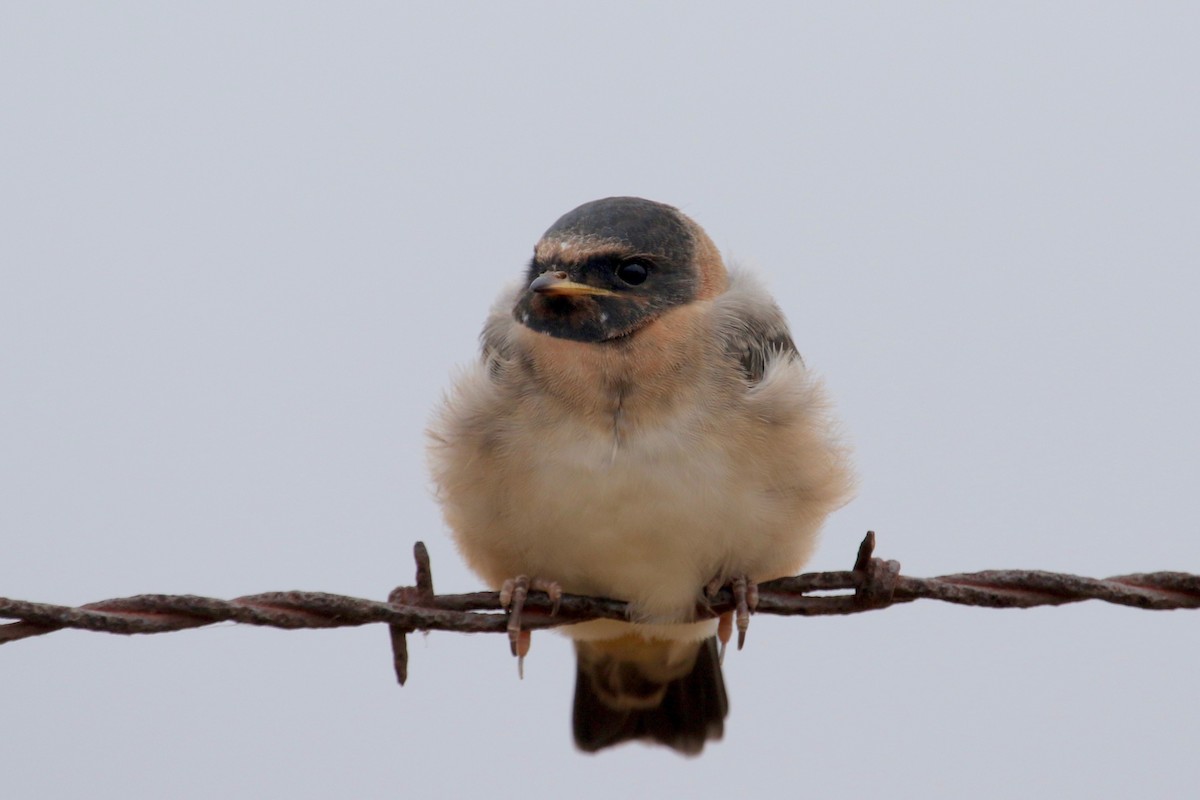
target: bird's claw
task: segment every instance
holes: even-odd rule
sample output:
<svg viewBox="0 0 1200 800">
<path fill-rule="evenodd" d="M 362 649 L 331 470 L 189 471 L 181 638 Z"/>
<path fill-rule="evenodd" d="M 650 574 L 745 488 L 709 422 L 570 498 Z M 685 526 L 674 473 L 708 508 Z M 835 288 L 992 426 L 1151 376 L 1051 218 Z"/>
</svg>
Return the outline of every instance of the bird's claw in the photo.
<svg viewBox="0 0 1200 800">
<path fill-rule="evenodd" d="M 561 603 L 562 591 L 561 587 L 557 582 L 521 575 L 503 582 L 499 595 L 500 606 L 509 612 L 507 629 L 512 655 L 518 658 L 518 673 L 523 679 L 523 663 L 531 645 L 531 632 L 522 629 L 522 619 L 525 603 L 530 590 L 546 592 L 552 602 L 551 615 L 557 615 Z"/>
<path fill-rule="evenodd" d="M 721 656 L 723 657 L 726 646 L 732 635 L 733 623 L 735 619 L 738 633 L 738 650 L 743 649 L 751 614 L 758 606 L 758 584 L 747 576 L 739 574 L 725 584 L 714 578 L 706 587 L 706 594 L 711 600 L 726 584 L 730 587 L 735 603 L 734 612 L 721 615 L 718 627 L 718 637 L 721 644 Z"/>
</svg>

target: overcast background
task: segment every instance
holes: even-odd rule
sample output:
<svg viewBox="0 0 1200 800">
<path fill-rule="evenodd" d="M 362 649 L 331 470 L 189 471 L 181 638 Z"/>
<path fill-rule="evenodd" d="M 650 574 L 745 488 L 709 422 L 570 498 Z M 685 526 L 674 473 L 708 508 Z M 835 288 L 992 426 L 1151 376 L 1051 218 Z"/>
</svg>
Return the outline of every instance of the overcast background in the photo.
<svg viewBox="0 0 1200 800">
<path fill-rule="evenodd" d="M 1197 367 L 1200 228 L 1200 12 L 1193 3 L 564 4 L 237 3 L 149 4 L 3 3 L 0 27 L 0 595 L 67 605 L 154 591 L 230 597 L 269 590 L 316 589 L 377 598 L 412 580 L 411 543 L 428 542 L 438 591 L 477 590 L 446 535 L 424 471 L 423 426 L 456 367 L 474 358 L 478 328 L 494 295 L 521 271 L 537 238 L 560 214 L 589 199 L 630 193 L 677 205 L 704 225 L 726 254 L 758 270 L 785 309 L 806 362 L 824 377 L 857 458 L 859 497 L 830 520 L 812 569 L 846 569 L 865 530 L 913 576 L 1020 566 L 1101 576 L 1160 569 L 1200 572 L 1196 501 L 1200 462 Z M 409 685 L 395 685 L 384 627 L 287 632 L 229 625 L 147 638 L 65 631 L 0 648 L 0 768 L 6 797 L 734 797 L 776 790 L 791 796 L 1067 797 L 1192 796 L 1199 779 L 1198 612 L 1149 612 L 1099 604 L 1021 611 L 967 609 L 925 602 L 847 618 L 754 620 L 746 650 L 725 660 L 732 707 L 725 739 L 694 760 L 636 745 L 590 757 L 574 752 L 568 726 L 574 666 L 568 641 L 539 633 L 521 682 L 502 638 L 441 633 L 412 637 Z"/>
</svg>

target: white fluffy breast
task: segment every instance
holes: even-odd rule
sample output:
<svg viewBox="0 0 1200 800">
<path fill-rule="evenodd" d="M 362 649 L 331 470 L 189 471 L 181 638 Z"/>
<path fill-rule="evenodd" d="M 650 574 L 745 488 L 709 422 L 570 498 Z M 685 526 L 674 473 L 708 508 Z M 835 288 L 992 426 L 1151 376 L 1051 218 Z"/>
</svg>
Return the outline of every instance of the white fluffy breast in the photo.
<svg viewBox="0 0 1200 800">
<path fill-rule="evenodd" d="M 808 556 L 825 515 L 844 500 L 846 479 L 820 418 L 801 412 L 778 420 L 750 405 L 714 421 L 712 407 L 701 403 L 681 407 L 654 426 L 639 428 L 618 440 L 613 433 L 561 415 L 521 415 L 496 422 L 486 434 L 477 426 L 497 400 L 482 370 L 463 379 L 435 428 L 432 462 L 446 517 L 469 564 L 494 586 L 519 573 L 554 580 L 569 592 L 630 600 L 643 621 L 672 622 L 689 620 L 703 587 L 712 579 L 744 574 L 761 581 L 795 571 Z M 789 373 L 771 374 L 763 385 L 763 402 L 808 402 L 819 410 L 819 398 L 798 365 L 779 365 Z"/>
<path fill-rule="evenodd" d="M 556 352 L 557 342 L 532 338 L 502 310 L 488 324 L 507 350 L 523 354 L 510 363 L 535 365 L 498 379 L 480 364 L 459 378 L 431 427 L 430 462 L 444 513 L 466 560 L 493 588 L 519 574 L 557 581 L 565 591 L 628 600 L 640 621 L 689 622 L 706 583 L 742 574 L 759 581 L 794 573 L 808 556 L 824 518 L 849 497 L 850 477 L 844 452 L 831 434 L 821 387 L 796 359 L 774 358 L 760 383 L 748 388 L 706 333 L 748 304 L 769 302 L 753 282 L 732 281 L 730 291 L 713 304 L 689 309 L 695 334 L 684 340 L 699 350 L 674 361 L 691 365 L 685 373 L 649 370 L 649 375 L 665 375 L 657 392 L 639 377 L 638 391 L 611 410 L 592 376 L 647 368 L 658 356 L 650 347 L 620 363 L 591 359 L 591 351 Z"/>
</svg>

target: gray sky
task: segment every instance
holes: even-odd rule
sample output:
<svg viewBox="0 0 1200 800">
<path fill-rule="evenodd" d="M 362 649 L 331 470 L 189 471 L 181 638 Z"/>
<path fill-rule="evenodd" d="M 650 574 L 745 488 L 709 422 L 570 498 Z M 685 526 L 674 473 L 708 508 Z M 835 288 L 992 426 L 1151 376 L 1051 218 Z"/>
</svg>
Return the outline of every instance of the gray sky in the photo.
<svg viewBox="0 0 1200 800">
<path fill-rule="evenodd" d="M 412 541 L 429 543 L 438 591 L 476 590 L 439 521 L 423 463 L 423 424 L 457 366 L 474 358 L 477 332 L 493 296 L 522 269 L 539 234 L 564 211 L 595 197 L 631 193 L 677 205 L 703 224 L 726 254 L 758 270 L 785 309 L 806 362 L 823 375 L 857 455 L 859 498 L 831 519 L 811 569 L 845 569 L 866 529 L 914 576 L 1018 566 L 1102 576 L 1166 568 L 1200 573 L 1195 501 L 1200 462 L 1197 370 L 1200 219 L 1200 14 L 1192 4 L 670 4 L 5 4 L 0 13 L 0 595 L 69 605 L 146 592 L 233 595 L 305 588 L 379 598 L 411 578 Z M 1096 604 L 1022 612 L 916 604 L 845 619 L 754 619 L 746 650 L 725 660 L 732 708 L 725 740 L 694 761 L 638 745 L 590 757 L 574 752 L 568 726 L 573 669 L 568 641 L 538 634 L 521 683 L 501 637 L 415 636 L 407 688 L 394 685 L 383 627 L 291 633 L 229 626 L 137 639 L 69 631 L 0 648 L 1 771 L 10 797 L 545 796 L 732 796 L 752 790 L 959 797 L 1187 797 L 1198 782 L 1197 612 L 1152 613 Z"/>
</svg>

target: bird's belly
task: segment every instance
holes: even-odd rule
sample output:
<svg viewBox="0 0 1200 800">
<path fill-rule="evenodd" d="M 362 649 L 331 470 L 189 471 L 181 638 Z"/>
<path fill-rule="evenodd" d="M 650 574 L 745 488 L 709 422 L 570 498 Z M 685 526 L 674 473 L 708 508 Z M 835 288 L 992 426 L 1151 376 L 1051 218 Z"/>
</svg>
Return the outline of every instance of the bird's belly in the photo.
<svg viewBox="0 0 1200 800">
<path fill-rule="evenodd" d="M 733 550 L 747 525 L 753 525 L 753 490 L 738 479 L 726 451 L 712 439 L 671 430 L 642 431 L 614 445 L 614 439 L 599 432 L 581 437 L 579 431 L 549 432 L 529 470 L 528 496 L 513 499 L 511 535 L 519 538 L 527 573 L 558 581 L 567 592 L 606 596 L 631 601 L 639 618 L 664 622 L 689 619 L 705 583 L 727 572 Z"/>
</svg>

